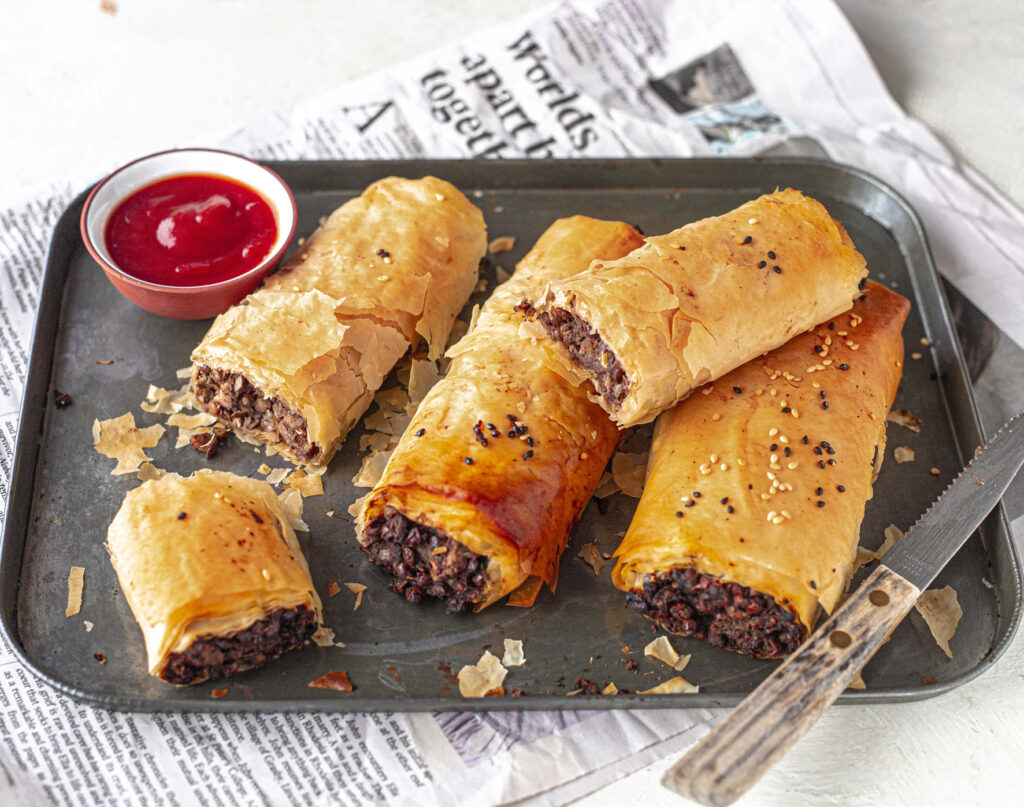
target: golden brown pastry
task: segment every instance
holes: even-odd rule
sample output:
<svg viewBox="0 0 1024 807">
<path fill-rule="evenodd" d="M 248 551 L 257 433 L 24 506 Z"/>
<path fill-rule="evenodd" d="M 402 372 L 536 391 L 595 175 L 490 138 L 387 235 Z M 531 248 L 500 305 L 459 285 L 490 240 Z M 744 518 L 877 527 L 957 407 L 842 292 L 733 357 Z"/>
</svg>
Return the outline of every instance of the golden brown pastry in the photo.
<svg viewBox="0 0 1024 807">
<path fill-rule="evenodd" d="M 224 472 L 201 470 L 186 479 L 172 474 L 145 483 L 128 493 L 108 530 L 107 547 L 125 597 L 144 635 L 150 673 L 176 685 L 198 683 L 254 667 L 305 643 L 314 633 L 321 619 L 321 604 L 288 516 L 269 483 Z"/>
<path fill-rule="evenodd" d="M 363 553 L 393 575 L 392 587 L 414 603 L 425 595 L 442 598 L 452 610 L 489 605 L 534 575 L 554 587 L 559 558 L 579 513 L 588 501 L 616 445 L 619 433 L 600 407 L 590 402 L 584 389 L 570 385 L 552 368 L 554 362 L 545 343 L 518 337 L 522 316 L 513 310 L 527 285 L 570 275 L 585 268 L 594 259 L 612 260 L 639 246 L 643 239 L 629 225 L 577 216 L 555 222 L 483 307 L 474 329 L 448 352 L 452 359 L 448 373 L 423 400 L 362 511 L 358 526 Z"/>
<path fill-rule="evenodd" d="M 792 189 L 765 195 L 723 215 L 692 223 L 666 235 L 648 238 L 644 247 L 619 260 L 595 262 L 585 273 L 549 283 L 544 291 L 525 300 L 535 308 L 537 320 L 527 328 L 532 333 L 546 332 L 556 345 L 567 378 L 592 382 L 597 392 L 593 397 L 621 428 L 648 422 L 702 384 L 716 378 L 824 320 L 848 309 L 866 272 L 865 263 L 842 227 L 819 203 Z"/>
<path fill-rule="evenodd" d="M 262 288 L 220 316 L 192 354 L 193 370 L 191 389 L 199 407 L 214 414 L 241 435 L 269 443 L 295 463 L 325 464 L 372 400 L 373 394 L 398 359 L 412 346 L 425 341 L 429 357 L 440 357 L 453 323 L 476 283 L 479 262 L 487 246 L 483 215 L 451 184 L 429 176 L 415 181 L 390 176 L 373 184 L 361 195 L 337 209 L 280 270 L 266 280 Z"/>
<path fill-rule="evenodd" d="M 886 418 L 902 374 L 903 343 L 900 333 L 910 305 L 905 298 L 875 283 L 867 283 L 864 297 L 851 309 L 719 379 L 660 417 L 656 425 L 645 489 L 626 536 L 619 547 L 612 581 L 628 593 L 627 603 L 672 633 L 708 638 L 712 644 L 760 657 L 776 657 L 791 652 L 813 627 L 819 608 L 830 613 L 851 577 L 865 505 L 872 494 L 873 474 L 884 453 Z"/>
</svg>

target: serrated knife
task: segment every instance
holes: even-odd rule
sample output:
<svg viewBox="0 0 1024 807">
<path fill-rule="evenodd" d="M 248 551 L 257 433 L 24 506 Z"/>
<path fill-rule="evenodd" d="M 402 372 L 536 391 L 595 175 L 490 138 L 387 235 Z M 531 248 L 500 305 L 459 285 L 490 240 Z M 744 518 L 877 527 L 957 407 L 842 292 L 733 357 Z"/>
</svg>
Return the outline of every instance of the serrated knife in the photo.
<svg viewBox="0 0 1024 807">
<path fill-rule="evenodd" d="M 922 593 L 999 501 L 1024 461 L 1024 413 L 1020 413 L 1001 428 L 899 542 L 885 556 L 884 561 L 853 593 L 789 658 L 663 776 L 665 787 L 701 804 L 724 807 L 741 796 L 802 737 L 869 659 L 892 629 L 906 616 Z"/>
</svg>

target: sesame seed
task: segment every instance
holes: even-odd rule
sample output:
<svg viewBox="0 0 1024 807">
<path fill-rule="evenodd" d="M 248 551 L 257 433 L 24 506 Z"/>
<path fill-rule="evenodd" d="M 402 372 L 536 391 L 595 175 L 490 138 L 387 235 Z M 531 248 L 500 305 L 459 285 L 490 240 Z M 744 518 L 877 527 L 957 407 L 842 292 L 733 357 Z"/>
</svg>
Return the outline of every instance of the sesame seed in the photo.
<svg viewBox="0 0 1024 807">
<path fill-rule="evenodd" d="M 748 224 L 753 225 L 757 224 L 759 219 L 755 218 L 751 218 L 749 219 L 748 220 Z"/>
<path fill-rule="evenodd" d="M 789 413 L 792 411 L 791 407 L 787 406 L 785 406 L 780 410 L 784 413 Z"/>
<path fill-rule="evenodd" d="M 464 463 L 468 465 L 472 465 L 474 461 L 473 460 L 472 458 L 467 456 L 468 457 L 464 457 Z"/>
<path fill-rule="evenodd" d="M 802 438 L 801 442 L 806 445 L 809 441 L 807 436 L 805 434 Z"/>
<path fill-rule="evenodd" d="M 533 438 L 529 436 L 525 438 L 525 443 L 526 441 L 527 445 L 532 447 L 534 445 L 534 441 Z"/>
<path fill-rule="evenodd" d="M 421 428 L 415 432 L 415 436 L 419 437 L 424 435 L 425 433 L 425 428 Z"/>
<path fill-rule="evenodd" d="M 791 470 L 795 470 L 798 466 L 798 464 L 796 461 L 792 461 L 787 464 L 787 468 Z"/>
<path fill-rule="evenodd" d="M 840 370 L 845 371 L 849 369 L 849 365 L 845 363 L 841 363 L 838 367 Z"/>
<path fill-rule="evenodd" d="M 794 418 L 798 418 L 799 416 L 799 414 L 797 410 L 795 409 L 793 409 L 791 413 Z"/>
<path fill-rule="evenodd" d="M 676 511 L 675 515 L 677 518 L 681 518 L 683 515 L 682 511 Z"/>
<path fill-rule="evenodd" d="M 745 462 L 742 458 L 737 458 L 737 464 L 742 467 L 745 467 L 746 463 Z"/>
<path fill-rule="evenodd" d="M 703 467 L 700 471 L 701 475 L 705 475 L 704 476 L 708 475 L 712 472 L 710 468 L 703 469 Z"/>
<path fill-rule="evenodd" d="M 826 367 L 832 364 L 832 360 L 830 359 L 826 359 L 821 363 Z"/>
<path fill-rule="evenodd" d="M 687 507 L 691 507 L 697 504 L 695 500 L 691 500 L 686 502 L 684 506 Z"/>
<path fill-rule="evenodd" d="M 686 247 L 684 246 L 679 246 L 678 249 L 682 251 L 685 251 L 686 249 Z"/>
<path fill-rule="evenodd" d="M 837 491 L 841 493 L 845 492 L 846 489 L 844 485 L 838 485 L 837 487 Z"/>
<path fill-rule="evenodd" d="M 534 453 L 532 449 L 531 450 L 527 450 L 523 455 L 523 459 L 526 460 L 530 459 L 533 455 Z"/>
<path fill-rule="evenodd" d="M 784 444 L 789 442 L 787 437 L 784 435 L 779 434 L 779 441 Z"/>
<path fill-rule="evenodd" d="M 775 474 L 771 471 L 767 471 L 766 473 L 766 477 L 770 480 L 774 480 L 777 478 Z"/>
<path fill-rule="evenodd" d="M 823 495 L 823 488 L 819 486 L 816 490 L 816 495 L 820 496 Z"/>
<path fill-rule="evenodd" d="M 769 431 L 769 436 L 773 437 L 777 435 L 778 433 L 778 429 L 774 427 L 772 427 Z"/>
<path fill-rule="evenodd" d="M 721 420 L 721 415 L 718 413 L 714 413 L 711 418 L 713 422 L 717 422 L 717 421 Z"/>
<path fill-rule="evenodd" d="M 713 452 L 710 456 L 710 463 L 713 464 L 717 462 L 718 460 L 718 455 L 714 453 Z"/>
<path fill-rule="evenodd" d="M 720 504 L 724 505 L 728 503 L 729 499 L 728 497 L 724 497 L 720 500 Z"/>
<path fill-rule="evenodd" d="M 791 450 L 788 446 L 784 448 L 784 455 L 787 457 L 791 456 Z"/>
<path fill-rule="evenodd" d="M 775 525 L 781 524 L 784 520 L 785 519 L 781 516 L 777 516 L 771 520 L 771 523 Z"/>
<path fill-rule="evenodd" d="M 822 345 L 820 345 L 816 344 L 814 347 L 814 351 L 817 353 L 821 353 L 822 349 Z"/>
<path fill-rule="evenodd" d="M 760 497 L 762 500 L 767 501 L 771 499 L 771 495 L 770 495 L 766 493 L 761 493 Z"/>
<path fill-rule="evenodd" d="M 788 511 L 784 510 L 783 509 L 780 513 L 784 518 L 791 519 L 792 517 Z"/>
<path fill-rule="evenodd" d="M 497 427 L 492 423 L 487 423 L 486 425 L 485 423 L 485 428 L 492 431 L 496 429 Z"/>
<path fill-rule="evenodd" d="M 518 419 L 517 418 L 516 416 L 512 414 L 507 414 L 506 417 L 509 421 L 514 422 Z"/>
<path fill-rule="evenodd" d="M 834 330 L 835 328 L 835 324 L 834 322 L 830 322 L 828 325 L 828 327 L 830 330 Z"/>
<path fill-rule="evenodd" d="M 767 261 L 763 260 L 759 262 L 758 267 L 764 269 L 767 265 Z"/>
<path fill-rule="evenodd" d="M 743 241 L 743 244 L 750 244 L 753 240 L 752 236 L 748 235 L 747 235 Z"/>
<path fill-rule="evenodd" d="M 831 466 L 835 466 L 836 464 L 836 460 L 831 458 L 826 462 Z"/>
<path fill-rule="evenodd" d="M 770 462 L 775 464 L 778 460 L 778 455 L 774 453 L 770 455 Z"/>
<path fill-rule="evenodd" d="M 741 387 L 737 386 L 734 386 L 733 389 L 734 393 L 738 395 L 738 394 L 742 394 L 743 391 Z"/>
<path fill-rule="evenodd" d="M 776 254 L 772 251 L 769 251 L 766 253 L 768 258 L 773 260 L 776 258 Z"/>
<path fill-rule="evenodd" d="M 698 491 L 694 491 L 692 495 L 693 495 L 694 498 L 699 498 L 701 497 L 701 493 Z"/>
<path fill-rule="evenodd" d="M 781 274 L 782 272 L 781 268 L 776 265 L 772 267 L 773 271 L 777 274 Z"/>
<path fill-rule="evenodd" d="M 778 448 L 778 444 L 776 443 L 771 444 L 771 445 L 769 450 L 775 452 Z"/>
<path fill-rule="evenodd" d="M 822 460 L 817 463 L 818 467 L 821 469 L 825 469 L 825 462 Z"/>
<path fill-rule="evenodd" d="M 828 410 L 830 405 L 828 401 L 823 401 L 821 405 L 822 410 Z"/>
<path fill-rule="evenodd" d="M 773 511 L 769 511 L 767 515 L 766 520 L 771 521 L 777 515 L 776 511 L 772 510 Z"/>
<path fill-rule="evenodd" d="M 731 514 L 735 512 L 734 508 L 732 505 L 728 505 L 730 506 L 727 506 L 727 512 Z"/>
<path fill-rule="evenodd" d="M 824 501 L 819 499 L 816 503 L 816 504 L 818 508 L 823 508 L 826 506 Z"/>
</svg>

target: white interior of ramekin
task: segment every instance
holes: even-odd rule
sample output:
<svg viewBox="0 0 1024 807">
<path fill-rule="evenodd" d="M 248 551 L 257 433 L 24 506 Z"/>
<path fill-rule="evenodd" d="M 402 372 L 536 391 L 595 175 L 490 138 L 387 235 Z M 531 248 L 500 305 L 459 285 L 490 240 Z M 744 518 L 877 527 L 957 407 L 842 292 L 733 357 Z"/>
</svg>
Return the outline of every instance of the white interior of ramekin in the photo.
<svg viewBox="0 0 1024 807">
<path fill-rule="evenodd" d="M 121 201 L 142 188 L 162 179 L 189 174 L 215 175 L 238 181 L 256 191 L 272 206 L 277 224 L 277 237 L 267 257 L 275 255 L 287 245 L 295 225 L 295 213 L 292 196 L 283 182 L 272 172 L 255 162 L 231 153 L 200 149 L 183 149 L 148 156 L 125 166 L 108 177 L 97 190 L 86 213 L 85 230 L 94 250 L 105 262 L 127 276 L 132 276 L 116 264 L 109 254 L 105 239 L 106 226 L 110 217 Z M 252 272 L 258 271 L 267 261 L 262 261 Z"/>
</svg>

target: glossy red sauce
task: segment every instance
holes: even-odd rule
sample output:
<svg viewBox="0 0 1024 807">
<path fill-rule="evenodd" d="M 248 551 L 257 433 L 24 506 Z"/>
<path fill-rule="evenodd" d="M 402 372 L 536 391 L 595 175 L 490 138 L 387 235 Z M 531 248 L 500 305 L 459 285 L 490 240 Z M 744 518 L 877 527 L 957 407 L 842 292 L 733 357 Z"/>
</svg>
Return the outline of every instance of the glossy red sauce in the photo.
<svg viewBox="0 0 1024 807">
<path fill-rule="evenodd" d="M 124 200 L 113 212 L 106 226 L 105 239 L 111 258 L 122 271 L 142 280 L 168 286 L 199 286 L 234 278 L 254 268 L 267 257 L 277 237 L 277 226 L 274 213 L 269 204 L 251 188 L 229 179 L 211 175 L 184 175 L 161 180 L 139 190 Z"/>
</svg>

